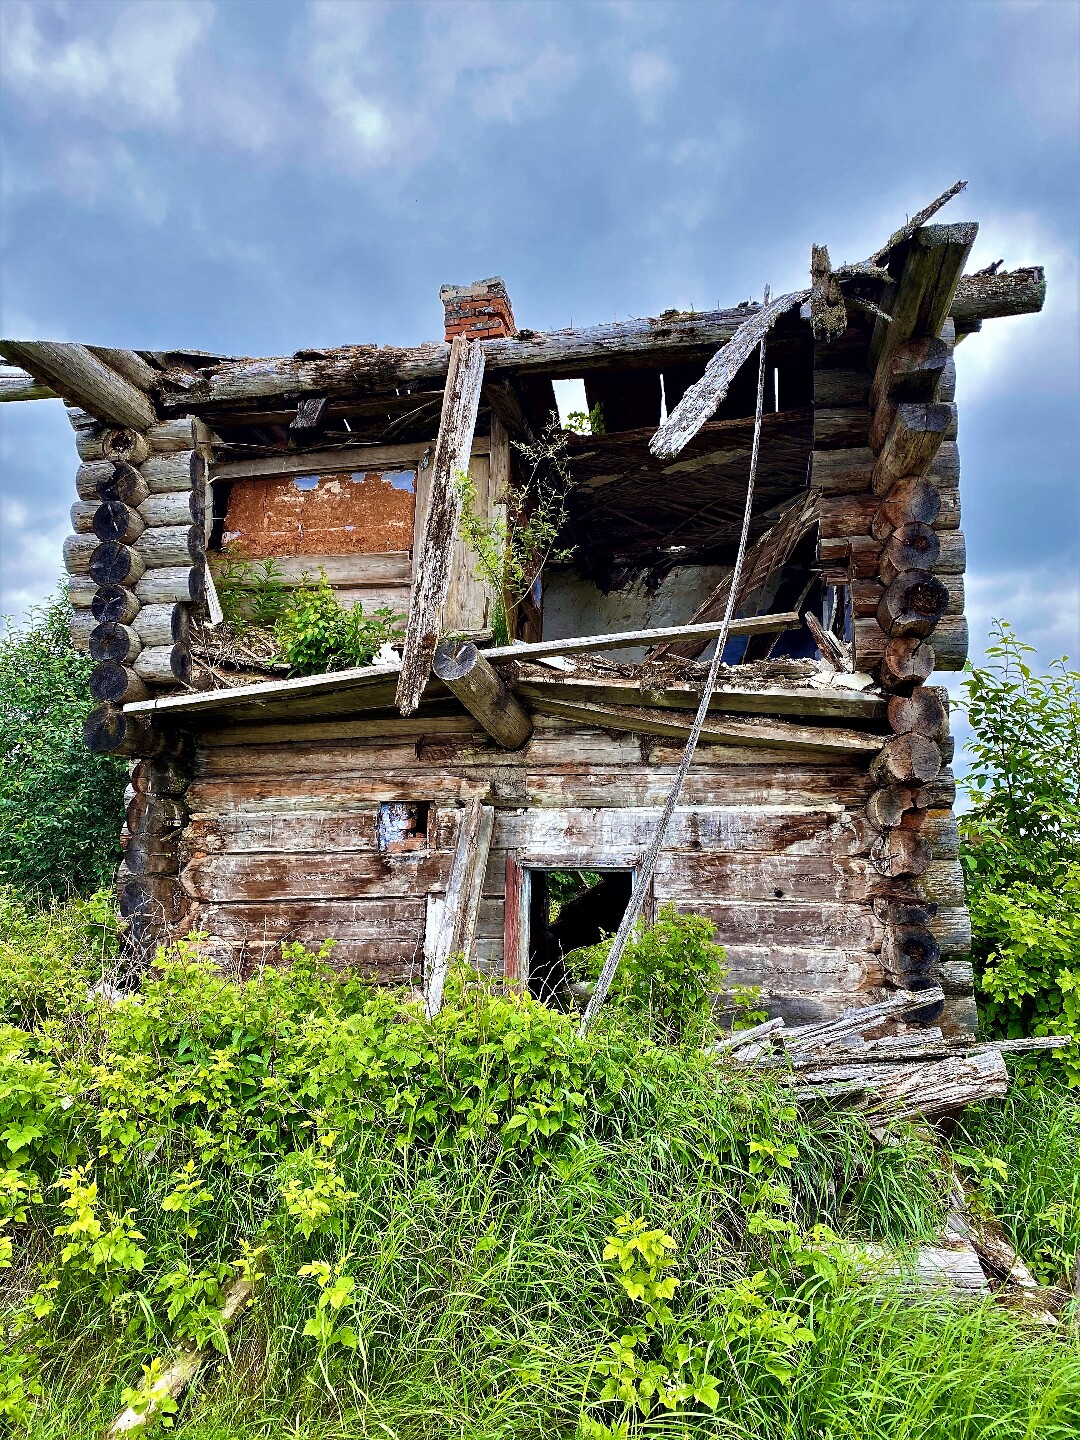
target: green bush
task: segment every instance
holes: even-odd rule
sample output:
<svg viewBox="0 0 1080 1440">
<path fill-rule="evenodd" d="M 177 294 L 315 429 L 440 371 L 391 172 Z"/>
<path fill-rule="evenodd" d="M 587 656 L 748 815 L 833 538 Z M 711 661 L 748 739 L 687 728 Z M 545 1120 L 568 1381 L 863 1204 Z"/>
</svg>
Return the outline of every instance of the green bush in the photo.
<svg viewBox="0 0 1080 1440">
<path fill-rule="evenodd" d="M 291 602 L 275 622 L 274 633 L 282 658 L 296 675 L 311 675 L 368 665 L 383 643 L 402 636 L 401 617 L 386 606 L 366 616 L 360 603 L 345 607 L 323 576 L 317 585 L 301 587 L 294 591 Z"/>
<path fill-rule="evenodd" d="M 10 896 L 0 956 L 0 1234 L 11 1240 L 9 1283 L 0 1288 L 0 1416 L 36 1440 L 95 1440 L 124 1403 L 145 1395 L 177 1344 L 226 1345 L 216 1313 L 232 1276 L 259 1272 L 255 1306 L 228 1336 L 229 1359 L 207 1366 L 172 1417 L 188 1440 L 253 1435 L 523 1438 L 619 1433 L 594 1362 L 637 1325 L 643 1297 L 663 1334 L 631 1348 L 692 1388 L 670 1415 L 681 1435 L 794 1436 L 1066 1436 L 1080 1383 L 1080 1364 L 1068 1349 L 985 1307 L 897 1304 L 833 1275 L 825 1225 L 896 1240 L 914 1234 L 879 1167 L 907 1150 L 906 1182 L 930 1230 L 941 1224 L 940 1175 L 904 1126 L 880 1149 L 854 1115 L 806 1120 L 767 1078 L 719 1066 L 699 1052 L 650 1043 L 614 1008 L 583 1041 L 573 1019 L 456 971 L 434 1022 L 408 991 L 378 991 L 297 949 L 284 969 L 231 981 L 186 948 L 163 957 L 138 997 L 111 1003 L 87 994 L 103 963 L 93 949 L 100 919 L 61 905 L 42 918 Z M 659 1234 L 674 1239 L 679 1287 L 634 1298 L 603 1258 L 620 1216 L 649 1216 L 619 1243 L 641 1241 L 643 1266 L 617 1267 L 632 1285 L 653 1282 Z"/>
<path fill-rule="evenodd" d="M 704 917 L 682 914 L 672 905 L 665 905 L 654 925 L 638 923 L 622 954 L 608 997 L 623 1013 L 647 1017 L 651 1035 L 666 1042 L 699 1042 L 710 1020 L 714 998 L 728 974 L 723 947 L 714 943 L 715 926 Z M 565 959 L 572 976 L 581 980 L 596 980 L 612 945 L 608 939 L 572 952 Z"/>
<path fill-rule="evenodd" d="M 46 895 L 86 894 L 111 881 L 119 860 L 119 840 L 124 812 L 125 764 L 118 759 L 90 754 L 82 739 L 82 723 L 93 706 L 87 683 L 94 664 L 72 646 L 68 629 L 70 610 L 66 600 L 58 597 L 33 613 L 24 627 L 9 624 L 0 639 L 0 880 Z"/>
<path fill-rule="evenodd" d="M 1025 660 L 1032 648 L 1021 643 L 1005 622 L 996 622 L 987 666 L 970 670 L 962 688 L 972 736 L 967 745 L 973 763 L 965 784 L 972 809 L 961 817 L 961 851 L 973 924 L 973 953 L 984 1024 L 991 1033 L 1010 1036 L 1080 1033 L 1080 674 L 1058 660 L 1047 675 L 1036 675 Z M 1080 1083 L 1080 1049 L 1076 1045 L 1025 1065 L 1048 1070 L 1062 1067 L 1074 1083 Z"/>
</svg>

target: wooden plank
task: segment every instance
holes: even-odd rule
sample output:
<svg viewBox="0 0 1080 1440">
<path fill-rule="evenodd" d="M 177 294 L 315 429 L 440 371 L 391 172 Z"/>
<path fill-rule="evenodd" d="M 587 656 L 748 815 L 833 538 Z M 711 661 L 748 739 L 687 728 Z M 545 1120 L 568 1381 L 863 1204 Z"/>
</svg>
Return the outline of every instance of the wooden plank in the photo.
<svg viewBox="0 0 1080 1440">
<path fill-rule="evenodd" d="M 855 832 L 839 806 L 819 805 L 816 809 L 745 807 L 735 806 L 676 808 L 669 833 L 671 849 L 696 853 L 729 852 L 815 856 L 844 860 L 850 857 Z M 493 845 L 497 849 L 549 855 L 640 851 L 651 839 L 656 827 L 657 809 L 643 806 L 612 808 L 578 806 L 515 811 L 501 810 L 496 814 Z"/>
<path fill-rule="evenodd" d="M 451 351 L 439 433 L 431 468 L 430 493 L 423 540 L 417 570 L 397 689 L 397 704 L 403 716 L 415 711 L 428 679 L 435 648 L 440 637 L 443 610 L 449 586 L 451 553 L 461 508 L 454 476 L 468 467 L 484 372 L 484 351 L 462 335 L 455 338 Z"/>
<path fill-rule="evenodd" d="M 409 551 L 374 553 L 357 553 L 346 555 L 310 555 L 273 557 L 273 563 L 282 583 L 291 588 L 308 581 L 316 582 L 322 572 L 331 586 L 356 588 L 406 586 L 411 583 L 411 556 Z M 258 583 L 254 577 L 240 579 L 240 584 L 250 586 Z"/>
<path fill-rule="evenodd" d="M 97 418 L 111 424 L 143 431 L 155 423 L 157 416 L 153 405 L 147 395 L 102 361 L 83 345 L 37 341 L 6 341 L 0 341 L 0 354 L 13 363 L 24 367 L 37 379 L 46 383 L 67 400 L 75 403 Z"/>
<path fill-rule="evenodd" d="M 470 801 L 460 822 L 457 842 L 435 939 L 430 948 L 430 965 L 426 974 L 425 1001 L 428 1018 L 434 1017 L 441 1009 L 444 987 L 450 961 L 454 955 L 470 956 L 473 947 L 484 877 L 491 845 L 494 816 L 493 808 L 474 799 Z"/>
<path fill-rule="evenodd" d="M 725 720 L 707 720 L 701 730 L 701 742 L 779 750 L 794 749 L 801 753 L 871 755 L 880 749 L 881 737 L 834 727 L 797 726 L 783 721 L 760 717 L 751 721 Z M 574 720 L 644 734 L 653 734 L 676 739 L 687 739 L 692 727 L 672 716 L 641 708 L 561 700 L 556 697 L 532 698 L 534 707 L 547 713 Z"/>
<path fill-rule="evenodd" d="M 247 478 L 270 478 L 300 475 L 386 471 L 416 469 L 433 446 L 431 440 L 392 445 L 360 445 L 310 451 L 275 454 L 249 459 L 215 463 L 210 470 L 213 481 Z M 468 454 L 475 456 L 487 455 L 491 445 L 487 436 L 473 436 Z"/>
<path fill-rule="evenodd" d="M 507 983 L 516 988 L 527 988 L 529 972 L 529 916 L 531 901 L 531 877 L 528 870 L 522 869 L 514 853 L 507 851 L 505 859 L 503 961 L 503 975 Z"/>
<path fill-rule="evenodd" d="M 808 717 L 849 718 L 871 721 L 883 718 L 886 703 L 879 697 L 860 692 L 776 686 L 754 689 L 725 685 L 716 691 L 710 706 L 710 711 L 762 714 L 794 714 Z M 532 703 L 545 699 L 594 704 L 646 703 L 651 706 L 694 710 L 700 692 L 692 686 L 673 686 L 642 692 L 637 681 L 614 676 L 606 677 L 603 681 L 568 678 L 548 680 L 529 675 L 516 683 L 517 692 Z"/>
<path fill-rule="evenodd" d="M 386 741 L 421 738 L 438 735 L 478 735 L 481 731 L 479 724 L 468 714 L 424 716 L 406 719 L 394 714 L 371 719 L 273 724 L 241 724 L 200 731 L 199 745 L 247 745 L 264 746 L 282 743 L 311 744 L 319 740 L 373 740 Z"/>
<path fill-rule="evenodd" d="M 659 459 L 673 459 L 713 415 L 726 396 L 733 380 L 743 365 L 758 348 L 778 319 L 808 298 L 809 290 L 780 296 L 749 312 L 730 338 L 710 359 L 701 378 L 688 387 L 672 412 L 657 430 L 650 443 L 650 452 Z"/>
<path fill-rule="evenodd" d="M 812 902 L 780 900 L 758 902 L 715 897 L 697 896 L 678 907 L 709 919 L 716 928 L 716 941 L 723 945 L 805 947 L 821 947 L 824 951 L 841 950 L 867 951 L 880 941 L 882 929 L 868 905 L 831 902 Z M 662 906 L 670 897 L 658 879 L 656 890 L 657 903 Z M 762 978 L 770 977 L 771 961 L 758 973 Z"/>
<path fill-rule="evenodd" d="M 870 356 L 876 379 L 898 348 L 909 340 L 926 335 L 938 336 L 950 310 L 965 262 L 978 232 L 977 223 L 922 226 L 911 236 L 901 275 L 894 292 L 883 297 L 881 306 L 891 317 L 890 323 L 878 320 L 870 345 Z"/>
<path fill-rule="evenodd" d="M 524 661 L 558 655 L 582 654 L 617 649 L 631 645 L 648 645 L 671 641 L 707 641 L 716 637 L 724 627 L 721 619 L 701 623 L 586 636 L 519 644 L 486 649 L 481 653 L 488 662 L 509 659 Z M 793 611 L 779 614 L 733 619 L 730 624 L 730 635 L 770 634 L 800 627 L 800 616 Z"/>
<path fill-rule="evenodd" d="M 196 899 L 221 903 L 232 900 L 347 899 L 420 896 L 445 889 L 450 868 L 450 856 L 423 852 L 372 855 L 362 852 L 346 852 L 338 855 L 315 853 L 297 854 L 226 854 L 193 858 L 183 869 L 180 879 L 186 893 Z"/>
<path fill-rule="evenodd" d="M 379 852 L 379 808 L 374 804 L 367 808 L 297 813 L 287 811 L 243 811 L 211 816 L 199 813 L 189 821 L 184 835 L 185 846 L 192 855 L 259 853 L 305 854 L 309 853 Z M 457 840 L 459 811 L 452 805 L 433 807 L 428 818 L 428 854 L 450 854 Z"/>
</svg>

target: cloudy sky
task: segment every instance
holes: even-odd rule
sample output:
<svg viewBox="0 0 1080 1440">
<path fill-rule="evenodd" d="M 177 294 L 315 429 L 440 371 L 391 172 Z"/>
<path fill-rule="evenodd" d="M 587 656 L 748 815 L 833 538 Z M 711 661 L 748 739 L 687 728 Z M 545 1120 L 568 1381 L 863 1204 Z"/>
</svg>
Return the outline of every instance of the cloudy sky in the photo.
<svg viewBox="0 0 1080 1440">
<path fill-rule="evenodd" d="M 148 348 L 189 347 L 255 356 L 351 342 L 406 343 L 441 337 L 440 284 L 503 274 L 520 324 L 539 329 L 727 303 L 804 284 L 811 241 L 828 243 L 834 260 L 862 258 L 907 216 L 959 177 L 971 183 L 941 218 L 982 222 L 973 263 L 1045 264 L 1050 294 L 1044 315 L 991 322 L 958 351 L 964 523 L 969 548 L 968 607 L 977 642 L 994 614 L 1007 616 L 1043 655 L 1080 654 L 1077 289 L 1080 7 L 1075 0 L 724 0 L 441 1 L 298 0 L 0 0 L 2 107 L 2 334 Z M 0 406 L 0 610 L 22 613 L 54 587 L 73 493 L 74 445 L 60 402 Z"/>
</svg>

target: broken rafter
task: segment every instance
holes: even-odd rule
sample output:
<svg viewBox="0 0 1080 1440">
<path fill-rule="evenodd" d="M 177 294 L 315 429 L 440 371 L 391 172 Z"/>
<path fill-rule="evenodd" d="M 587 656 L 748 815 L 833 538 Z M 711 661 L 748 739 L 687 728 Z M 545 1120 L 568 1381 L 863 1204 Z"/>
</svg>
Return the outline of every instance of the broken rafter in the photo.
<svg viewBox="0 0 1080 1440">
<path fill-rule="evenodd" d="M 511 659 L 525 661 L 551 656 L 587 653 L 678 640 L 701 641 L 701 649 L 725 629 L 723 619 L 702 623 L 552 640 L 498 647 L 482 652 L 488 661 Z M 732 620 L 729 629 L 730 634 L 779 633 L 800 626 L 799 616 L 793 611 L 778 614 Z"/>
<path fill-rule="evenodd" d="M 401 672 L 397 689 L 397 703 L 402 716 L 415 712 L 428 679 L 441 631 L 442 615 L 449 587 L 451 558 L 460 512 L 460 495 L 454 477 L 468 469 L 485 366 L 483 349 L 460 334 L 452 344 L 438 438 L 432 463 L 429 502 L 403 650 Z"/>
<path fill-rule="evenodd" d="M 781 296 L 751 312 L 732 337 L 710 360 L 701 378 L 687 389 L 673 411 L 653 435 L 649 449 L 657 459 L 673 459 L 713 415 L 725 397 L 736 375 L 779 318 L 800 305 L 811 295 L 809 289 Z"/>
</svg>

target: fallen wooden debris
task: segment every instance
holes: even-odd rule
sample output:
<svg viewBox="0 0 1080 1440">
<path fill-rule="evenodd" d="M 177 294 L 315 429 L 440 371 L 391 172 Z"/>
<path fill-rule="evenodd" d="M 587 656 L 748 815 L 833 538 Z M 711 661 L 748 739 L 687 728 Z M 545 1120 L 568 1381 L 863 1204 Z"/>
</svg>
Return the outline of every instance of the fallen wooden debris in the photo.
<svg viewBox="0 0 1080 1440">
<path fill-rule="evenodd" d="M 155 1382 L 146 1403 L 137 1407 L 130 1406 L 120 1413 L 106 1432 L 106 1438 L 144 1429 L 151 1424 L 166 1399 L 176 1400 L 194 1379 L 207 1360 L 215 1352 L 208 1347 L 200 1349 L 186 1349 L 179 1351 L 163 1370 Z M 255 1276 L 243 1275 L 236 1278 L 227 1289 L 218 1318 L 223 1330 L 230 1328 L 250 1299 L 255 1285 Z"/>
<path fill-rule="evenodd" d="M 723 620 L 711 620 L 702 623 L 557 639 L 495 647 L 481 652 L 488 661 L 509 659 L 530 661 L 552 656 L 586 653 L 681 640 L 702 642 L 700 649 L 723 632 Z M 732 620 L 729 629 L 731 635 L 772 634 L 799 627 L 800 619 L 796 611 Z"/>
<path fill-rule="evenodd" d="M 916 991 L 900 991 L 876 1005 L 855 1010 L 834 1020 L 788 1030 L 782 1022 L 770 1021 L 750 1031 L 728 1037 L 709 1047 L 710 1054 L 724 1057 L 733 1065 L 753 1065 L 768 1071 L 792 1087 L 799 1101 L 832 1100 L 855 1106 L 879 1120 L 933 1118 L 956 1112 L 967 1104 L 1005 1094 L 1008 1080 L 1002 1053 L 1063 1047 L 1073 1043 L 1070 1036 L 992 1042 L 944 1039 L 936 1029 L 864 1040 L 863 1033 L 944 1000 L 944 990 L 937 987 Z"/>
</svg>

